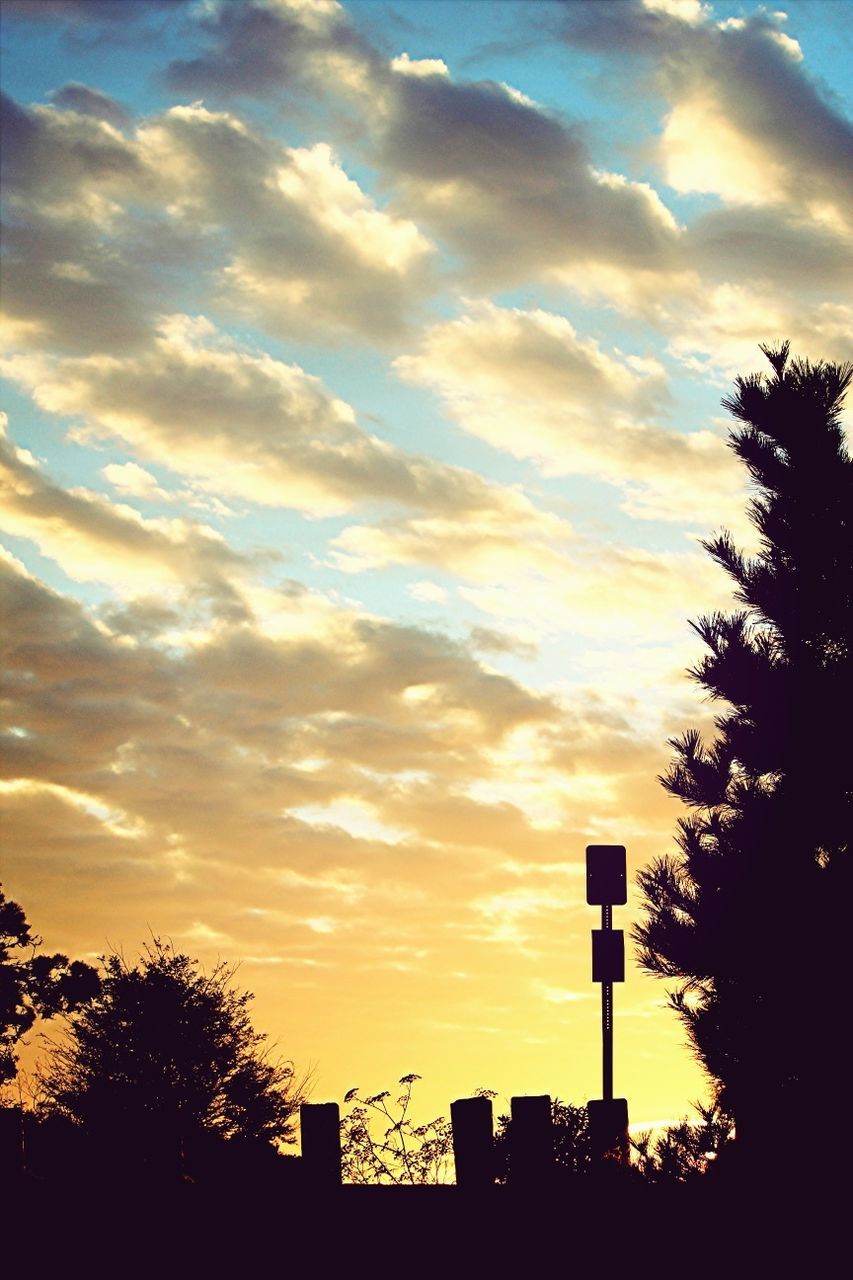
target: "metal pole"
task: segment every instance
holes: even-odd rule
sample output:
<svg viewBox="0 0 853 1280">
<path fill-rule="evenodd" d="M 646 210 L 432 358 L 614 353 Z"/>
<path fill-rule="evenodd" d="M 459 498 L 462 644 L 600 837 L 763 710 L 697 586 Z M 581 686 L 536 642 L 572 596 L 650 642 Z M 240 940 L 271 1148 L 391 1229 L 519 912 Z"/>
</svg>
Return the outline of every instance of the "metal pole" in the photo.
<svg viewBox="0 0 853 1280">
<path fill-rule="evenodd" d="M 602 985 L 602 1074 L 603 1079 L 602 1096 L 605 1101 L 613 1101 L 613 982 L 605 981 Z M 602 931 L 612 931 L 612 904 L 602 904 Z"/>
</svg>

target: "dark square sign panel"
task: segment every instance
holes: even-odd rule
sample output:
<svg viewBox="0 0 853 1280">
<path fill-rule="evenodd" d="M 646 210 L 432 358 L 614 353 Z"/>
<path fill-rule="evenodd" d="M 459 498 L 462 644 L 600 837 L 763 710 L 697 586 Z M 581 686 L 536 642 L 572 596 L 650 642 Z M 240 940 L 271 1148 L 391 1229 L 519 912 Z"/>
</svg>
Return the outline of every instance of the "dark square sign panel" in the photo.
<svg viewBox="0 0 853 1280">
<path fill-rule="evenodd" d="M 591 905 L 621 905 L 627 903 L 626 847 L 619 845 L 591 845 L 586 847 L 586 868 L 587 902 Z"/>
<path fill-rule="evenodd" d="M 625 963 L 624 934 L 622 930 L 606 929 L 593 929 L 592 934 L 592 981 L 606 983 L 625 982 Z"/>
</svg>

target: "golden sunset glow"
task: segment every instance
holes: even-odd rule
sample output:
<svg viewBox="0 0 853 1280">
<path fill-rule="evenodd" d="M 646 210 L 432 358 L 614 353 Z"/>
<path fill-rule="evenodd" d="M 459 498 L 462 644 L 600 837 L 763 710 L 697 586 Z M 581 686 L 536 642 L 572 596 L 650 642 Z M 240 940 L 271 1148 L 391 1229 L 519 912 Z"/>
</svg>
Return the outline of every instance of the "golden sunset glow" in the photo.
<svg viewBox="0 0 853 1280">
<path fill-rule="evenodd" d="M 629 901 L 613 922 L 628 931 L 638 908 L 633 873 L 670 847 L 681 806 L 660 787 L 672 736 L 715 715 L 685 674 L 700 648 L 687 620 L 733 604 L 727 579 L 699 544 L 724 526 L 749 546 L 746 476 L 728 448 L 722 399 L 733 376 L 759 366 L 758 343 L 789 337 L 802 357 L 849 358 L 851 203 L 840 30 L 847 6 L 823 5 L 818 23 L 798 0 L 776 14 L 758 5 L 692 0 L 527 0 L 242 0 L 116 0 L 110 19 L 84 0 L 4 0 L 4 407 L 0 422 L 0 573 L 4 637 L 3 884 L 50 949 L 88 960 L 117 947 L 131 957 L 152 933 L 205 963 L 240 962 L 238 983 L 256 993 L 253 1020 L 313 1080 L 313 1100 L 340 1100 L 350 1086 L 377 1091 L 416 1071 L 418 1114 L 434 1116 L 479 1086 L 510 1094 L 547 1093 L 577 1105 L 601 1091 L 599 990 L 591 982 L 590 936 L 599 914 L 584 901 L 584 846 L 612 842 L 628 847 Z M 627 981 L 616 989 L 616 1093 L 628 1096 L 632 1128 L 675 1121 L 708 1092 L 659 983 L 639 972 L 628 949 Z"/>
</svg>

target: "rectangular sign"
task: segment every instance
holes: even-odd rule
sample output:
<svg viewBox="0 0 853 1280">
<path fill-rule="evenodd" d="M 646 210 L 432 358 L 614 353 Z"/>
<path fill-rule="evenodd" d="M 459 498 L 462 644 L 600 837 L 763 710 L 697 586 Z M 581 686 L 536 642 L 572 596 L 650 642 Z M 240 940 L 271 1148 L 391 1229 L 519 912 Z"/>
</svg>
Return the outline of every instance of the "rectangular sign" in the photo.
<svg viewBox="0 0 853 1280">
<path fill-rule="evenodd" d="M 625 982 L 624 934 L 622 930 L 592 930 L 592 982 Z"/>
<path fill-rule="evenodd" d="M 591 845 L 586 847 L 586 872 L 587 902 L 591 905 L 621 905 L 627 903 L 626 848 L 621 845 Z"/>
</svg>

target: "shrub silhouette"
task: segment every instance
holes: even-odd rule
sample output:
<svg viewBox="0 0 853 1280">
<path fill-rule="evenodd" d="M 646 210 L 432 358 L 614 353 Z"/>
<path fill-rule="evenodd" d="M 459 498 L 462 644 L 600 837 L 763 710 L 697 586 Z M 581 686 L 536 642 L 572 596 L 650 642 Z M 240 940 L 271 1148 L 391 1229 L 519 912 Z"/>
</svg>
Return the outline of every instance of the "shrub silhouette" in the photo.
<svg viewBox="0 0 853 1280">
<path fill-rule="evenodd" d="M 222 962 L 206 975 L 196 962 L 155 938 L 132 967 L 117 953 L 105 958 L 100 994 L 67 1019 L 67 1037 L 52 1044 L 50 1058 L 39 1076 L 46 1109 L 69 1117 L 83 1130 L 91 1145 L 94 1159 L 104 1167 L 157 1165 L 163 1172 L 197 1172 L 218 1148 L 250 1144 L 271 1151 L 273 1143 L 293 1141 L 294 1117 L 303 1098 L 303 1084 L 297 1084 L 291 1063 L 270 1060 L 264 1047 L 265 1035 L 253 1031 L 248 1012 L 251 993 L 238 993 L 231 985 L 235 970 Z"/>
</svg>

